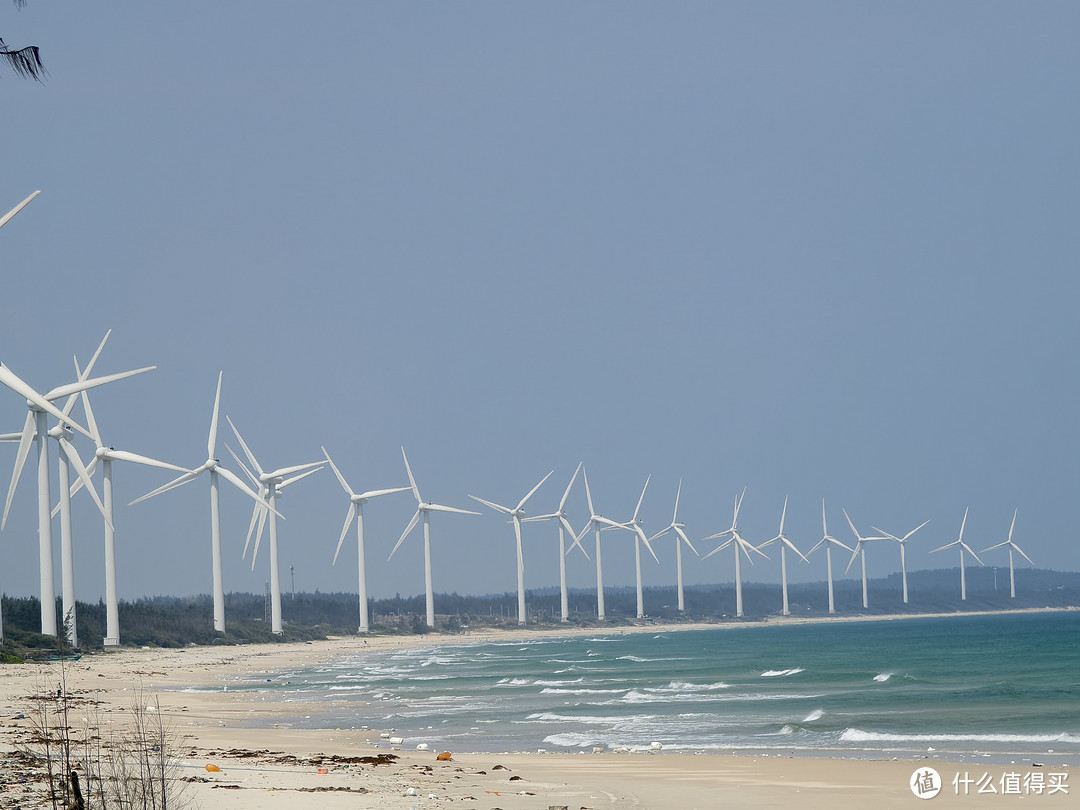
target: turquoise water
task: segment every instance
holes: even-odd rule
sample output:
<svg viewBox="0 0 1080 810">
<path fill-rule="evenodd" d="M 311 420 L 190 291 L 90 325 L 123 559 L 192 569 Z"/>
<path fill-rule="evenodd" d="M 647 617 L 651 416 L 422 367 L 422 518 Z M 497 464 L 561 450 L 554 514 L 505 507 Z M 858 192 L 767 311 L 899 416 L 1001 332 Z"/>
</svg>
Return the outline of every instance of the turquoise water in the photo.
<svg viewBox="0 0 1080 810">
<path fill-rule="evenodd" d="M 1065 612 L 770 626 L 647 634 L 610 634 L 509 643 L 471 643 L 351 656 L 329 665 L 238 680 L 229 689 L 253 690 L 273 699 L 315 701 L 326 707 L 322 714 L 290 720 L 295 727 L 396 729 L 408 748 L 422 742 L 456 751 L 590 751 L 596 746 L 642 750 L 659 741 L 665 751 L 738 751 L 867 756 L 925 754 L 1002 759 L 1026 755 L 1057 764 L 1080 763 L 1080 612 Z"/>
</svg>

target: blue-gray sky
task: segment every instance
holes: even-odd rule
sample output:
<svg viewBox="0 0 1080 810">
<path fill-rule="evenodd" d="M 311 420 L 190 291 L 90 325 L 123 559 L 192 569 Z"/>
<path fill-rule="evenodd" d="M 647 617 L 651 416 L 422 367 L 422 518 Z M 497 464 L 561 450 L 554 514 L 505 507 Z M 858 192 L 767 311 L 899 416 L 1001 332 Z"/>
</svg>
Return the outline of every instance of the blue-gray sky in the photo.
<svg viewBox="0 0 1080 810">
<path fill-rule="evenodd" d="M 653 532 L 669 523 L 678 478 L 684 477 L 681 514 L 694 540 L 728 527 L 734 494 L 748 486 L 740 522 L 751 541 L 774 536 L 785 494 L 790 496 L 787 535 L 805 550 L 819 539 L 821 498 L 828 499 L 832 534 L 848 541 L 841 506 L 858 524 L 900 533 L 930 519 L 911 544 L 910 568 L 955 566 L 956 558 L 926 552 L 955 539 L 965 507 L 971 508 L 965 537 L 978 549 L 1003 540 L 1018 507 L 1016 539 L 1042 567 L 1080 570 L 1072 507 L 1080 475 L 1075 424 L 1080 164 L 1077 148 L 1080 8 L 1071 3 L 321 3 L 237 2 L 8 5 L 0 31 L 8 45 L 38 44 L 50 75 L 44 86 L 5 73 L 4 211 L 37 188 L 44 192 L 0 232 L 4 260 L 0 360 L 41 390 L 66 382 L 110 327 L 101 373 L 156 363 L 157 371 L 97 392 L 92 401 L 107 442 L 192 467 L 203 461 L 217 371 L 224 370 L 222 406 L 267 468 L 319 459 L 324 443 L 356 490 L 406 484 L 399 446 L 405 446 L 426 499 L 478 510 L 467 494 L 510 504 L 553 468 L 531 511 L 551 511 L 579 460 L 586 462 L 598 510 L 629 519 L 647 474 L 653 476 L 641 513 Z M 121 597 L 210 591 L 208 485 L 204 481 L 117 513 Z M 348 503 L 328 469 L 296 485 L 282 502 L 281 565 L 295 565 L 297 589 L 355 590 L 355 540 L 329 565 Z M 488 593 L 516 587 L 512 528 L 488 511 L 481 517 L 434 516 L 435 590 Z M 385 558 L 415 507 L 407 493 L 374 502 L 367 508 L 370 586 L 375 597 L 423 591 L 419 532 L 388 563 Z M 2 537 L 1 589 L 17 595 L 37 593 L 35 482 L 27 470 Z M 260 591 L 268 572 L 262 551 L 254 574 L 240 558 L 249 502 L 225 490 L 226 589 Z M 75 521 L 80 599 L 103 594 L 101 519 L 80 494 Z M 526 583 L 557 584 L 554 526 L 527 527 Z M 122 504 L 163 483 L 169 476 L 118 464 L 113 475 Z M 633 582 L 630 536 L 604 538 L 607 583 Z M 687 565 L 688 582 L 731 581 L 728 554 Z M 646 567 L 646 584 L 674 582 L 671 540 Z M 0 390 L 0 432 L 22 426 L 24 401 Z M 870 549 L 871 575 L 899 570 L 896 548 Z M 571 585 L 594 583 L 591 563 L 571 557 Z M 797 580 L 824 578 L 823 557 L 792 574 Z M 754 567 L 749 579 L 778 581 L 776 560 Z M 587 520 L 583 488 L 570 495 L 575 525 Z M 218 455 L 235 470 L 223 444 L 237 445 L 223 423 Z M 10 471 L 15 446 L 0 444 L 0 466 Z"/>
</svg>

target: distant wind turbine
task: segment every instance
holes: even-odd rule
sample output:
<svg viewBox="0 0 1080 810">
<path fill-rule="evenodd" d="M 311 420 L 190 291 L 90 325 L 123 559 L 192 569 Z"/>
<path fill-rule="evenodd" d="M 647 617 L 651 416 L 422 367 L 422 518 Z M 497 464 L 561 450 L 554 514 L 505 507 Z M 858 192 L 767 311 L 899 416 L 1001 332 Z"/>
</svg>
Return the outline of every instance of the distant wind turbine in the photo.
<svg viewBox="0 0 1080 810">
<path fill-rule="evenodd" d="M 959 547 L 960 563 L 961 593 L 961 599 L 966 601 L 966 581 L 964 555 L 965 549 L 978 562 L 980 566 L 984 565 L 975 552 L 963 539 L 964 530 L 968 513 L 968 509 L 966 508 L 959 535 L 957 540 L 945 545 L 930 552 L 935 553 L 954 547 Z"/>
<path fill-rule="evenodd" d="M 862 586 L 862 605 L 865 610 L 868 606 L 867 581 L 866 562 L 866 552 L 865 545 L 869 542 L 887 539 L 885 537 L 877 536 L 864 537 L 859 534 L 852 521 L 844 509 L 841 509 L 853 533 L 856 537 L 857 543 L 847 567 L 845 570 L 845 574 L 849 571 L 857 556 L 861 558 Z"/>
<path fill-rule="evenodd" d="M 887 538 L 899 543 L 902 572 L 902 583 L 903 603 L 908 604 L 908 588 L 906 576 L 906 545 L 910 537 L 930 522 L 927 520 L 900 538 L 873 525 L 874 530 L 882 533 Z"/>
<path fill-rule="evenodd" d="M 258 515 L 259 527 L 252 558 L 252 568 L 254 568 L 260 541 L 263 522 L 269 510 L 271 605 L 272 633 L 279 635 L 283 633 L 281 609 L 280 574 L 278 559 L 277 517 L 276 502 L 286 486 L 321 469 L 322 462 L 313 462 L 281 468 L 270 472 L 264 471 L 229 417 L 225 416 L 254 470 L 265 502 L 256 504 L 253 519 Z M 307 471 L 301 475 L 295 476 L 302 471 Z M 249 538 L 251 529 L 249 525 Z"/>
<path fill-rule="evenodd" d="M 570 524 L 565 509 L 566 502 L 578 474 L 583 467 L 580 461 L 578 466 L 565 491 L 556 512 L 548 514 L 524 518 L 522 522 L 534 522 L 552 520 L 558 521 L 561 604 L 561 622 L 568 622 L 569 614 L 569 604 L 566 574 L 566 555 L 576 546 L 588 560 L 588 555 L 578 540 L 577 535 Z M 568 551 L 565 546 L 565 532 L 574 540 Z"/>
<path fill-rule="evenodd" d="M 770 558 L 742 537 L 738 524 L 738 516 L 746 490 L 745 486 L 743 491 L 735 500 L 732 526 L 728 529 L 705 538 L 702 542 L 706 542 L 728 536 L 729 539 L 702 557 L 703 561 L 729 546 L 733 546 L 735 561 L 736 613 L 737 617 L 743 617 L 743 603 L 741 583 L 741 551 L 752 565 L 754 560 L 750 555 L 751 551 L 766 559 Z"/>
<path fill-rule="evenodd" d="M 677 603 L 677 607 L 680 612 L 685 612 L 685 606 L 683 580 L 682 547 L 684 543 L 696 556 L 700 556 L 690 541 L 685 531 L 685 524 L 678 521 L 678 509 L 681 492 L 682 479 L 679 480 L 672 523 L 650 538 L 650 542 L 655 540 L 671 532 L 676 534 Z"/>
<path fill-rule="evenodd" d="M 757 548 L 764 548 L 775 543 L 780 543 L 782 590 L 782 615 L 790 616 L 787 583 L 786 550 L 790 549 L 808 564 L 809 561 L 784 534 L 784 525 L 786 516 L 787 496 L 785 499 L 778 535 L 762 544 Z"/>
<path fill-rule="evenodd" d="M 411 488 L 418 505 L 417 509 L 390 554 L 388 560 L 394 555 L 405 539 L 422 517 L 423 525 L 425 572 L 426 619 L 427 627 L 434 628 L 435 620 L 431 564 L 430 529 L 430 513 L 434 511 L 473 515 L 480 515 L 478 512 L 426 502 L 422 500 L 406 456 L 404 448 L 401 449 Z"/>
<path fill-rule="evenodd" d="M 832 570 L 831 549 L 834 545 L 854 554 L 854 550 L 830 535 L 827 529 L 825 502 L 823 498 L 822 510 L 823 528 L 823 537 L 807 554 L 812 554 L 819 548 L 824 546 L 826 551 L 828 591 L 828 607 L 830 615 L 835 613 L 834 598 L 834 587 Z"/>
<path fill-rule="evenodd" d="M 219 475 L 260 504 L 264 503 L 259 495 L 251 489 L 235 474 L 220 465 L 216 450 L 216 443 L 219 420 L 220 398 L 223 372 L 219 372 L 218 380 L 207 445 L 207 460 L 200 466 L 188 471 L 179 477 L 131 502 L 129 506 L 136 504 L 193 481 L 205 472 L 209 472 L 210 492 L 211 537 L 213 601 L 213 619 L 215 632 L 225 633 L 225 599 L 224 595 L 219 498 Z"/>
<path fill-rule="evenodd" d="M 624 528 L 624 525 L 609 519 L 597 513 L 594 507 L 588 482 L 586 469 L 582 465 L 582 471 L 590 514 L 589 521 L 581 532 L 575 536 L 575 543 L 579 543 L 591 528 L 595 534 L 597 597 L 597 617 L 600 622 L 606 620 L 602 567 L 601 532 L 604 527 L 619 528 Z"/>
<path fill-rule="evenodd" d="M 526 625 L 526 611 L 522 541 L 522 520 L 526 514 L 524 508 L 526 504 L 536 492 L 555 471 L 551 471 L 540 480 L 518 503 L 516 507 L 507 507 L 472 495 L 468 497 L 500 513 L 511 516 L 516 539 L 517 563 L 518 613 L 518 625 Z"/>
<path fill-rule="evenodd" d="M 660 563 L 643 528 L 643 524 L 639 518 L 639 514 L 645 493 L 652 475 L 648 476 L 636 506 L 633 516 L 629 522 L 618 527 L 635 533 L 635 562 L 636 578 L 637 618 L 644 618 L 643 591 L 643 583 L 641 567 L 641 543 L 643 542 L 657 563 Z"/>
<path fill-rule="evenodd" d="M 366 491 L 356 495 L 351 488 L 324 447 L 322 447 L 326 459 L 350 499 L 350 505 L 335 552 L 332 565 L 335 564 L 346 536 L 355 518 L 357 524 L 359 603 L 359 633 L 366 633 L 370 630 L 366 579 L 366 567 L 364 533 L 364 520 L 363 507 L 370 499 L 385 495 L 409 491 L 411 487 L 403 487 Z"/>
<path fill-rule="evenodd" d="M 1014 550 L 1022 556 L 1034 567 L 1033 562 L 1023 550 L 1013 542 L 1012 538 L 1016 520 L 1018 508 L 1014 513 L 1007 540 L 1003 542 L 983 550 L 983 553 L 1003 547 L 1008 547 L 1009 551 L 1010 577 L 1010 597 L 1015 599 L 1015 588 L 1014 567 L 1013 552 Z"/>
</svg>

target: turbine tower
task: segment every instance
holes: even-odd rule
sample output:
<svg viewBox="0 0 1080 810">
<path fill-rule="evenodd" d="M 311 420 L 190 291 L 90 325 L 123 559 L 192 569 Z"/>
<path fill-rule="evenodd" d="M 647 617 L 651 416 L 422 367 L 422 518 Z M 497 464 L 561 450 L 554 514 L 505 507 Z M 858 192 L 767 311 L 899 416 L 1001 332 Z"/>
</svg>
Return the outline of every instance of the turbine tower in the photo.
<svg viewBox="0 0 1080 810">
<path fill-rule="evenodd" d="M 266 499 L 256 504 L 252 517 L 252 525 L 258 516 L 259 527 L 252 558 L 252 570 L 255 565 L 264 520 L 269 510 L 271 611 L 272 633 L 279 635 L 283 633 L 281 611 L 280 575 L 278 560 L 277 516 L 276 503 L 284 487 L 321 469 L 322 462 L 313 462 L 281 468 L 270 472 L 264 471 L 229 417 L 225 417 L 257 475 L 256 481 L 260 484 L 260 494 Z M 302 471 L 307 471 L 303 475 L 286 478 Z M 247 474 L 253 477 L 252 472 L 244 467 Z M 245 541 L 245 554 L 248 546 Z M 249 539 L 251 530 L 249 525 Z"/>
<path fill-rule="evenodd" d="M 959 548 L 960 562 L 961 592 L 961 599 L 966 601 L 966 583 L 964 557 L 965 549 L 978 562 L 980 566 L 984 565 L 977 555 L 968 544 L 963 541 L 963 535 L 968 513 L 968 509 L 966 508 L 959 535 L 957 540 L 945 545 L 930 552 L 931 553 L 936 553 L 955 546 Z"/>
<path fill-rule="evenodd" d="M 430 528 L 430 515 L 431 511 L 473 515 L 477 515 L 481 513 L 422 501 L 403 447 L 402 452 L 412 491 L 417 501 L 417 509 L 387 559 L 392 558 L 394 554 L 422 516 L 423 524 L 425 571 L 426 620 L 428 628 L 434 628 L 435 620 L 431 565 Z"/>
<path fill-rule="evenodd" d="M 874 530 L 882 533 L 887 538 L 899 543 L 902 572 L 902 583 L 903 603 L 908 604 L 908 589 L 906 575 L 906 544 L 911 536 L 930 522 L 927 520 L 901 538 L 887 532 L 873 525 Z"/>
<path fill-rule="evenodd" d="M 577 535 L 570 524 L 565 509 L 565 505 L 576 478 L 582 467 L 580 462 L 566 489 L 556 512 L 544 515 L 524 518 L 522 522 L 532 522 L 554 520 L 558 521 L 559 540 L 560 587 L 561 593 L 561 622 L 568 622 L 569 612 L 569 605 L 566 575 L 566 557 L 573 547 L 578 547 L 588 560 L 588 555 L 578 540 Z M 565 533 L 569 534 L 574 541 L 568 551 L 565 546 Z"/>
<path fill-rule="evenodd" d="M 645 492 L 651 479 L 651 474 L 647 479 L 631 520 L 625 524 L 620 524 L 619 528 L 625 529 L 634 533 L 635 561 L 636 578 L 637 618 L 644 619 L 643 592 L 643 585 L 641 567 L 641 554 L 640 549 L 642 540 L 658 565 L 658 559 L 643 528 L 643 524 L 639 519 L 639 513 L 643 500 Z"/>
<path fill-rule="evenodd" d="M 861 557 L 862 581 L 862 605 L 864 609 L 868 608 L 867 580 L 866 565 L 866 554 L 865 545 L 869 542 L 886 539 L 885 537 L 877 536 L 863 537 L 859 534 L 850 518 L 844 509 L 841 509 L 852 531 L 857 539 L 857 543 L 845 572 L 846 575 L 857 557 Z"/>
<path fill-rule="evenodd" d="M 763 548 L 776 543 L 780 543 L 781 560 L 782 594 L 782 616 L 790 616 L 787 583 L 786 550 L 790 549 L 801 558 L 804 562 L 809 563 L 809 561 L 784 534 L 784 525 L 786 516 L 787 496 L 785 499 L 778 535 L 762 544 L 757 548 Z"/>
<path fill-rule="evenodd" d="M 236 475 L 220 465 L 216 451 L 216 443 L 219 420 L 219 408 L 223 372 L 219 372 L 218 380 L 207 445 L 207 459 L 201 466 L 186 472 L 181 476 L 131 502 L 131 506 L 194 480 L 205 472 L 209 472 L 210 490 L 211 539 L 213 590 L 213 618 L 215 632 L 225 633 L 225 599 L 224 594 L 219 499 L 219 475 L 252 498 L 259 504 L 264 503 L 259 495 L 251 489 Z"/>
<path fill-rule="evenodd" d="M 0 531 L 5 526 L 14 493 L 32 441 L 36 441 L 38 446 L 38 519 L 41 626 L 43 635 L 57 636 L 52 546 L 50 474 L 49 466 L 47 414 L 53 415 L 62 423 L 93 439 L 91 432 L 77 423 L 55 406 L 54 401 L 114 381 L 152 370 L 153 366 L 122 373 L 78 381 L 41 394 L 32 388 L 7 367 L 0 362 L 0 383 L 27 399 L 28 415 L 21 434 L 15 469 L 9 488 L 3 516 L 0 520 Z"/>
<path fill-rule="evenodd" d="M 737 521 L 742 501 L 746 491 L 745 486 L 743 491 L 735 500 L 732 526 L 724 531 L 705 538 L 703 542 L 729 536 L 728 540 L 705 555 L 702 560 L 707 559 L 730 545 L 733 546 L 735 561 L 736 611 L 737 617 L 743 617 L 743 604 L 741 582 L 741 560 L 740 551 L 746 555 L 748 561 L 754 565 L 753 559 L 750 555 L 751 550 L 766 559 L 770 559 L 755 546 L 744 539 L 741 535 Z"/>
<path fill-rule="evenodd" d="M 831 549 L 834 545 L 854 554 L 854 550 L 844 544 L 829 534 L 827 528 L 825 502 L 823 498 L 822 510 L 823 526 L 823 537 L 807 554 L 813 554 L 816 550 L 824 545 L 826 551 L 829 613 L 835 615 L 834 596 L 834 587 L 832 570 Z"/>
<path fill-rule="evenodd" d="M 357 523 L 359 602 L 359 633 L 369 633 L 368 600 L 367 596 L 363 506 L 371 499 L 379 496 L 409 491 L 410 487 L 402 487 L 368 491 L 357 494 L 352 490 L 324 447 L 322 447 L 326 459 L 350 499 L 350 505 L 335 552 L 332 565 L 335 565 L 343 543 L 354 519 Z"/>
<path fill-rule="evenodd" d="M 517 563 L 518 612 L 518 624 L 522 626 L 526 625 L 526 608 L 524 578 L 524 569 L 522 545 L 522 520 L 525 516 L 525 504 L 555 471 L 551 471 L 540 480 L 518 503 L 516 507 L 507 507 L 472 495 L 468 497 L 496 511 L 511 516 L 514 528 L 516 541 Z"/>
<path fill-rule="evenodd" d="M 1014 513 L 1007 540 L 983 550 L 983 553 L 1000 548 L 1005 547 L 1009 547 L 1010 581 L 1010 598 L 1015 598 L 1015 588 L 1014 567 L 1013 552 L 1014 550 L 1022 556 L 1034 567 L 1034 563 L 1020 547 L 1013 542 L 1012 538 L 1016 520 L 1018 508 Z"/>
<path fill-rule="evenodd" d="M 672 522 L 666 528 L 649 538 L 650 542 L 655 540 L 671 532 L 675 532 L 676 538 L 677 598 L 677 607 L 680 612 L 685 612 L 685 606 L 683 580 L 682 547 L 684 543 L 696 556 L 700 556 L 690 541 L 685 531 L 685 524 L 678 521 L 678 509 L 681 492 L 682 479 L 680 477 Z"/>
<path fill-rule="evenodd" d="M 603 584 L 601 538 L 602 527 L 619 528 L 624 528 L 624 525 L 599 515 L 594 508 L 585 468 L 582 465 L 582 471 L 590 514 L 589 520 L 581 533 L 575 536 L 575 543 L 580 544 L 580 540 L 592 529 L 595 534 L 596 562 L 597 597 L 597 617 L 599 621 L 605 621 L 605 608 Z"/>
</svg>

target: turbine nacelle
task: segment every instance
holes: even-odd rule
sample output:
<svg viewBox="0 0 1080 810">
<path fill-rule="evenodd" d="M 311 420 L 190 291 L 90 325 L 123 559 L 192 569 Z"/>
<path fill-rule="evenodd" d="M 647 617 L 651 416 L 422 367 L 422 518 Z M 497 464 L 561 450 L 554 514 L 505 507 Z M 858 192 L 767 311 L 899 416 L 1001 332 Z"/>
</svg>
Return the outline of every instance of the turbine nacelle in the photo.
<svg viewBox="0 0 1080 810">
<path fill-rule="evenodd" d="M 66 423 L 62 423 L 55 426 L 48 431 L 49 437 L 58 440 L 62 439 L 71 442 L 74 437 L 74 433 Z"/>
</svg>

